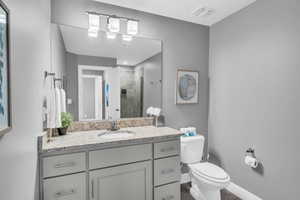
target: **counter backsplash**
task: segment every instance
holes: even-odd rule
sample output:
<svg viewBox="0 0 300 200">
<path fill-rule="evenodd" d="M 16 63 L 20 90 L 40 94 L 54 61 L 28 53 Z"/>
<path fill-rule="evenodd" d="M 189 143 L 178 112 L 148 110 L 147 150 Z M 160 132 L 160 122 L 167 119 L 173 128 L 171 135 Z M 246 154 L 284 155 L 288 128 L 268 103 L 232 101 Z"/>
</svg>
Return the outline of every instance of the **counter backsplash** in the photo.
<svg viewBox="0 0 300 200">
<path fill-rule="evenodd" d="M 110 129 L 111 127 L 111 122 L 109 121 L 86 121 L 84 122 L 75 122 L 69 127 L 68 132 L 87 131 L 93 130 L 97 130 Z M 131 118 L 116 120 L 117 126 L 121 128 L 133 127 L 148 126 L 154 125 L 154 118 L 150 117 L 146 117 L 148 118 Z"/>
</svg>

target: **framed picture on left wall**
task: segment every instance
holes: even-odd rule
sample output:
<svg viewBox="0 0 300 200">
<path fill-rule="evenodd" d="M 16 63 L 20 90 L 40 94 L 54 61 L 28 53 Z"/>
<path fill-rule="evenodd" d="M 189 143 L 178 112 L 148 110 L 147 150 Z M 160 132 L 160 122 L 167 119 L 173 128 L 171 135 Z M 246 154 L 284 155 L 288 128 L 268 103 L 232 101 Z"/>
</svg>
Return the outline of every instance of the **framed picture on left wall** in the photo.
<svg viewBox="0 0 300 200">
<path fill-rule="evenodd" d="M 6 133 L 10 131 L 11 127 L 11 112 L 10 91 L 10 44 L 9 40 L 10 36 L 9 27 L 9 10 L 5 4 L 0 0 L 0 136 L 2 136 Z"/>
</svg>

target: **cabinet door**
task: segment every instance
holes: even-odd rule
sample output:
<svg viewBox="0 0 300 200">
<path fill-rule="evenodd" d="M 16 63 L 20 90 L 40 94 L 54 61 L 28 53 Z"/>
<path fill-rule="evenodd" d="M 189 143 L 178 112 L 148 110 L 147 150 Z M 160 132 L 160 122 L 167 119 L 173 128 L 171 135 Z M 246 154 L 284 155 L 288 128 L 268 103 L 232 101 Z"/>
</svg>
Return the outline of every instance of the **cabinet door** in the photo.
<svg viewBox="0 0 300 200">
<path fill-rule="evenodd" d="M 46 179 L 45 178 L 43 188 L 44 190 L 44 200 L 85 200 L 86 198 L 86 174 L 84 173 L 79 173 L 81 174 L 76 174 L 59 177 Z"/>
<path fill-rule="evenodd" d="M 152 164 L 151 160 L 146 162 L 136 163 L 127 165 L 109 168 L 94 171 L 90 172 L 90 200 L 152 200 Z"/>
</svg>

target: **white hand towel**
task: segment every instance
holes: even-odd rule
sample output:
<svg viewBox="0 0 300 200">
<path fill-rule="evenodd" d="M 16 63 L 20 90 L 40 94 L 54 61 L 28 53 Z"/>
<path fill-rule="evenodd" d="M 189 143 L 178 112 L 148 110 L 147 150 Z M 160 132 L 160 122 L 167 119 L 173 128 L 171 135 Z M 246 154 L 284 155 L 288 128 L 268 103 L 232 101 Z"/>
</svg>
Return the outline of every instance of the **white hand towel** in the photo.
<svg viewBox="0 0 300 200">
<path fill-rule="evenodd" d="M 159 108 L 154 108 L 154 110 L 153 115 L 157 117 L 161 116 L 160 115 L 161 109 Z"/>
<path fill-rule="evenodd" d="M 55 96 L 55 89 L 50 89 L 50 90 L 47 96 L 47 128 L 54 128 L 56 127 L 55 112 L 56 107 Z"/>
<path fill-rule="evenodd" d="M 61 104 L 61 112 L 66 112 L 66 94 L 64 90 L 65 89 L 60 89 Z"/>
<path fill-rule="evenodd" d="M 61 100 L 60 89 L 56 88 L 55 89 L 55 105 L 56 103 L 55 110 L 55 126 L 56 128 L 60 128 L 61 126 Z"/>
<path fill-rule="evenodd" d="M 149 107 L 146 111 L 146 114 L 149 115 L 153 115 L 153 112 L 154 108 L 153 107 Z"/>
</svg>

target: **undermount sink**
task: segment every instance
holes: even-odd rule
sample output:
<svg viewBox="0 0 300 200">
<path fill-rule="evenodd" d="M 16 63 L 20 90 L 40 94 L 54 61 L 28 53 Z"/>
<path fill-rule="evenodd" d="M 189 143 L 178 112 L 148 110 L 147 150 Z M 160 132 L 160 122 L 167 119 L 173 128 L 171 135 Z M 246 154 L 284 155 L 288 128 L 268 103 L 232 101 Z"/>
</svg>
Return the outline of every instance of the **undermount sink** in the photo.
<svg viewBox="0 0 300 200">
<path fill-rule="evenodd" d="M 103 139 L 110 139 L 125 138 L 131 137 L 135 135 L 135 133 L 131 131 L 125 130 L 119 130 L 117 131 L 109 131 L 102 133 L 101 132 L 98 136 Z"/>
</svg>

